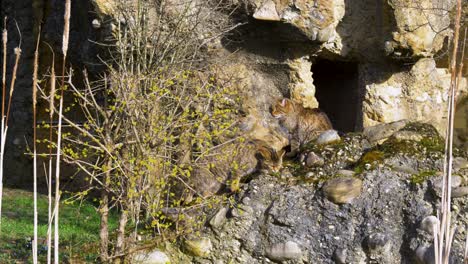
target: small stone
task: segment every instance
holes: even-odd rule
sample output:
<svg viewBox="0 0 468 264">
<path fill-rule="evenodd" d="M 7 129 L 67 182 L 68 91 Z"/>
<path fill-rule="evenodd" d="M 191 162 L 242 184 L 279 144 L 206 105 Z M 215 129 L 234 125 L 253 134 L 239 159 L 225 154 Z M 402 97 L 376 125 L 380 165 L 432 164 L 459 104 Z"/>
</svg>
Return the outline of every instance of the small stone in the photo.
<svg viewBox="0 0 468 264">
<path fill-rule="evenodd" d="M 416 250 L 416 258 L 418 259 L 419 263 L 426 264 L 435 264 L 434 247 L 432 246 L 429 247 L 425 246 L 419 246 Z"/>
<path fill-rule="evenodd" d="M 441 192 L 442 191 L 443 181 L 443 177 L 438 177 L 434 179 L 433 178 L 432 183 L 434 188 L 437 192 Z M 460 176 L 456 175 L 452 175 L 451 180 L 451 186 L 452 188 L 456 188 L 460 186 L 461 185 L 463 180 Z"/>
<path fill-rule="evenodd" d="M 258 8 L 253 15 L 253 19 L 254 18 L 258 20 L 273 21 L 279 21 L 281 20 L 276 10 L 276 3 L 271 0 L 267 0 L 267 1 L 263 3 L 263 5 Z"/>
<path fill-rule="evenodd" d="M 344 264 L 346 263 L 347 251 L 346 249 L 342 248 L 337 248 L 334 252 L 332 257 L 336 264 Z"/>
<path fill-rule="evenodd" d="M 142 264 L 167 264 L 171 263 L 169 258 L 165 253 L 158 250 L 156 250 L 156 251 L 144 253 L 137 253 L 133 258 L 133 262 L 131 263 Z"/>
<path fill-rule="evenodd" d="M 352 202 L 352 200 L 360 195 L 362 186 L 362 180 L 356 178 L 350 177 L 340 177 L 329 180 L 324 184 L 323 189 L 326 196 L 329 200 L 337 204 L 344 204 Z"/>
<path fill-rule="evenodd" d="M 245 205 L 250 205 L 251 201 L 251 198 L 249 197 L 245 197 L 242 199 L 242 203 Z"/>
<path fill-rule="evenodd" d="M 319 156 L 313 152 L 309 152 L 306 159 L 305 164 L 308 167 L 319 167 L 324 165 L 324 159 Z"/>
<path fill-rule="evenodd" d="M 286 168 L 282 170 L 281 173 L 281 178 L 286 178 L 284 179 L 292 178 L 293 176 L 293 174 Z"/>
<path fill-rule="evenodd" d="M 228 209 L 224 207 L 220 209 L 219 210 L 209 221 L 210 226 L 214 228 L 218 228 L 223 225 L 226 219 L 226 215 L 228 211 Z"/>
<path fill-rule="evenodd" d="M 207 257 L 210 253 L 213 247 L 210 239 L 206 237 L 200 237 L 202 238 L 198 238 L 186 239 L 184 242 L 184 246 L 188 253 L 194 256 L 201 257 Z"/>
<path fill-rule="evenodd" d="M 453 188 L 451 194 L 453 198 L 458 198 L 463 197 L 468 195 L 468 186 L 465 186 L 461 187 Z"/>
<path fill-rule="evenodd" d="M 281 261 L 297 259 L 301 257 L 302 255 L 302 251 L 297 243 L 290 241 L 289 241 L 285 243 L 280 243 L 272 245 L 268 250 L 267 248 L 266 254 L 269 259 L 276 261 Z"/>
<path fill-rule="evenodd" d="M 394 45 L 395 45 L 393 41 L 386 41 L 384 44 L 384 50 L 387 56 L 388 55 L 389 55 L 393 53 L 394 49 Z"/>
<path fill-rule="evenodd" d="M 421 221 L 420 228 L 429 234 L 433 234 L 434 232 L 434 226 L 436 226 L 437 227 L 439 223 L 439 219 L 436 217 L 431 215 L 426 217 Z"/>
<path fill-rule="evenodd" d="M 92 22 L 92 27 L 95 29 L 99 29 L 101 27 L 101 23 L 98 19 L 94 19 Z"/>
<path fill-rule="evenodd" d="M 415 169 L 409 166 L 403 165 L 395 165 L 391 167 L 393 168 L 393 170 L 409 174 L 419 174 L 419 172 Z"/>
<path fill-rule="evenodd" d="M 366 240 L 366 245 L 368 250 L 374 250 L 385 247 L 387 244 L 389 240 L 387 236 L 381 233 L 375 233 L 370 235 L 369 235 Z"/>
<path fill-rule="evenodd" d="M 239 204 L 235 209 L 234 207 L 231 211 L 231 215 L 234 217 L 239 218 L 244 218 L 248 217 L 253 214 L 254 211 L 253 208 L 247 205 Z"/>
<path fill-rule="evenodd" d="M 352 177 L 355 175 L 355 172 L 350 170 L 338 170 L 336 174 L 337 175 L 339 176 Z"/>
<path fill-rule="evenodd" d="M 398 131 L 394 133 L 393 136 L 397 141 L 413 141 L 420 142 L 423 138 L 423 136 L 417 132 L 413 131 Z"/>
<path fill-rule="evenodd" d="M 453 160 L 453 170 L 456 171 L 460 170 L 461 169 L 468 169 L 468 160 L 462 157 L 455 157 Z"/>
<path fill-rule="evenodd" d="M 396 132 L 406 126 L 408 122 L 407 120 L 399 120 L 401 121 L 391 122 L 393 123 L 380 124 L 375 126 L 369 127 L 364 128 L 363 134 L 369 141 L 372 145 L 378 143 L 383 140 L 388 138 Z"/>
<path fill-rule="evenodd" d="M 324 145 L 334 143 L 340 141 L 341 139 L 336 130 L 327 130 L 319 135 L 316 141 L 317 144 L 320 145 Z"/>
</svg>

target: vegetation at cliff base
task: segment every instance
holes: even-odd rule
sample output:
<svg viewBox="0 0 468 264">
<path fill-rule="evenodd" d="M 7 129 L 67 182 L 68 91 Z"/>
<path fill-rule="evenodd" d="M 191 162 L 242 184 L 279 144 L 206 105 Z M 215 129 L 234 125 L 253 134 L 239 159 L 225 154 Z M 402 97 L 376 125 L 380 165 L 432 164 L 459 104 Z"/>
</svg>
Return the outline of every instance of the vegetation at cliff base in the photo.
<svg viewBox="0 0 468 264">
<path fill-rule="evenodd" d="M 4 196 L 2 223 L 0 237 L 0 263 L 29 263 L 32 259 L 31 252 L 33 228 L 33 213 L 32 209 L 33 205 L 32 194 L 31 192 L 21 190 L 5 189 Z M 82 203 L 62 203 L 62 208 L 60 212 L 61 222 L 60 229 L 61 249 L 62 259 L 65 261 L 75 260 L 90 263 L 95 263 L 98 256 L 99 230 L 99 218 L 94 205 L 84 200 Z M 38 195 L 38 201 L 39 221 L 40 225 L 38 230 L 39 244 L 38 250 L 40 262 L 45 262 L 46 253 L 47 249 L 45 240 L 47 232 L 47 197 L 44 195 Z M 117 220 L 116 215 L 111 214 L 109 220 L 110 228 L 114 229 L 117 225 Z"/>
</svg>

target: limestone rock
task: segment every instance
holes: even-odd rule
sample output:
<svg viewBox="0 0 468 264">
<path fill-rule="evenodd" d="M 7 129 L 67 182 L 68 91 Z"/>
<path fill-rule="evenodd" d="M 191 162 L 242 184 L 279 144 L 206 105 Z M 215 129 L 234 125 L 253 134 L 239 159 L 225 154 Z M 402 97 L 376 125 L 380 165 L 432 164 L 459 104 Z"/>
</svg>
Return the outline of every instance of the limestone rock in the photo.
<svg viewBox="0 0 468 264">
<path fill-rule="evenodd" d="M 305 165 L 308 167 L 316 167 L 323 166 L 324 164 L 324 159 L 319 156 L 313 152 L 309 152 L 305 160 Z"/>
<path fill-rule="evenodd" d="M 290 78 L 289 89 L 291 92 L 291 96 L 296 102 L 300 102 L 304 107 L 309 108 L 315 108 L 319 106 L 317 100 L 315 96 L 316 89 L 313 83 L 311 68 L 312 64 L 307 56 L 293 59 L 288 61 L 288 65 L 291 69 L 289 73 Z"/>
<path fill-rule="evenodd" d="M 434 226 L 438 227 L 437 226 L 439 223 L 439 219 L 435 216 L 431 215 L 426 217 L 421 221 L 420 228 L 426 232 L 431 235 L 433 235 L 434 231 Z"/>
<path fill-rule="evenodd" d="M 187 251 L 189 253 L 194 256 L 201 257 L 207 257 L 211 252 L 213 248 L 213 247 L 212 243 L 210 239 L 206 237 L 203 237 L 199 238 L 190 238 L 185 240 L 184 243 L 184 247 Z"/>
<path fill-rule="evenodd" d="M 421 264 L 435 264 L 434 248 L 433 246 L 427 247 L 429 246 L 419 246 L 416 251 L 416 257 Z"/>
<path fill-rule="evenodd" d="M 362 184 L 362 180 L 356 178 L 350 177 L 339 177 L 327 181 L 323 186 L 323 190 L 327 198 L 334 203 L 339 204 L 351 203 L 354 198 L 358 197 L 361 193 Z"/>
<path fill-rule="evenodd" d="M 233 217 L 240 218 L 247 218 L 253 213 L 253 209 L 251 206 L 243 204 L 239 204 L 239 205 L 231 210 L 231 214 Z"/>
<path fill-rule="evenodd" d="M 170 259 L 164 252 L 157 250 L 154 251 L 145 253 L 139 253 L 134 256 L 133 261 L 132 263 L 141 264 L 169 264 L 171 263 Z"/>
<path fill-rule="evenodd" d="M 363 105 L 363 124 L 365 128 L 384 123 L 389 123 L 404 119 L 432 124 L 443 137 L 445 134 L 446 118 L 446 107 L 450 82 L 450 75 L 448 70 L 436 67 L 436 62 L 431 58 L 418 60 L 409 70 L 397 72 L 383 68 L 377 69 L 383 74 L 387 73 L 388 75 L 383 82 L 371 82 L 366 85 L 366 93 Z M 468 96 L 468 87 L 466 79 L 462 78 L 459 91 L 459 99 Z M 375 69 L 364 67 L 362 74 L 364 79 L 375 79 Z"/>
<path fill-rule="evenodd" d="M 453 170 L 456 171 L 463 169 L 468 169 L 468 160 L 462 157 L 457 157 L 453 158 Z"/>
<path fill-rule="evenodd" d="M 401 120 L 399 121 L 398 121 L 386 124 L 382 124 L 369 127 L 365 128 L 363 133 L 372 145 L 373 144 L 377 143 L 383 140 L 388 138 L 391 136 L 397 131 L 405 127 L 408 122 L 407 120 Z"/>
<path fill-rule="evenodd" d="M 338 176 L 353 177 L 356 173 L 354 171 L 348 170 L 344 170 L 344 169 L 342 170 L 338 170 L 336 174 Z"/>
<path fill-rule="evenodd" d="M 271 0 L 267 0 L 260 8 L 257 9 L 253 15 L 254 18 L 259 20 L 274 21 L 280 21 L 280 17 L 279 17 L 277 12 L 275 3 Z"/>
<path fill-rule="evenodd" d="M 115 0 L 93 0 L 91 1 L 90 1 L 96 9 L 101 15 L 112 15 L 112 14 L 117 6 L 117 4 Z"/>
<path fill-rule="evenodd" d="M 416 252 L 420 244 L 427 248 L 432 236 L 423 231 L 422 223 L 427 216 L 432 215 L 440 199 L 431 194 L 432 185 L 425 182 L 416 186 L 410 182 L 413 173 L 408 169 L 403 172 L 394 170 L 394 165 L 413 169 L 419 172 L 440 170 L 442 158 L 437 155 L 410 155 L 388 152 L 385 144 L 392 144 L 393 139 L 380 146 L 370 147 L 369 152 L 377 150 L 384 152 L 381 163 L 364 171 L 356 170 L 359 174 L 361 195 L 350 203 L 339 206 L 325 199 L 326 191 L 331 182 L 344 180 L 343 189 L 353 189 L 354 183 L 346 183 L 346 179 L 353 179 L 354 172 L 339 170 L 355 168 L 355 164 L 335 167 L 333 157 L 361 140 L 351 141 L 345 134 L 343 143 L 310 149 L 326 158 L 324 166 L 319 167 L 305 168 L 293 161 L 289 169 L 297 176 L 307 173 L 313 174 L 315 178 L 296 177 L 285 180 L 273 175 L 261 175 L 250 180 L 238 194 L 239 200 L 237 205 L 248 205 L 250 212 L 238 217 L 229 217 L 220 230 L 205 229 L 213 244 L 213 249 L 208 259 L 194 258 L 194 262 L 207 263 L 216 259 L 228 264 L 231 259 L 237 263 L 265 263 L 269 261 L 279 263 L 380 263 L 384 264 L 405 263 L 415 263 Z M 463 209 L 468 198 L 468 196 L 452 199 L 452 213 L 457 225 L 466 223 L 467 213 Z M 285 260 L 272 252 L 282 252 L 287 241 L 292 241 L 298 245 L 302 252 L 299 258 Z M 453 256 L 463 255 L 465 236 L 455 235 L 453 246 Z M 421 128 L 421 134 L 427 135 L 423 126 L 415 126 L 408 124 L 404 131 Z M 354 139 L 364 139 L 360 133 L 353 133 Z M 421 256 L 424 261 L 424 254 L 432 249 L 426 249 Z M 342 192 L 339 197 L 346 196 L 347 192 Z M 329 179 L 322 185 L 321 181 L 325 179 Z"/>
<path fill-rule="evenodd" d="M 388 236 L 380 232 L 376 232 L 378 233 L 373 233 L 366 237 L 365 242 L 365 247 L 368 257 L 378 263 L 389 263 L 390 260 L 391 262 L 393 257 L 392 254 L 392 244 Z"/>
<path fill-rule="evenodd" d="M 450 19 L 445 10 L 450 10 L 454 5 L 453 1 L 446 2 L 446 8 L 440 8 L 437 2 L 429 0 L 420 0 L 416 7 L 412 6 L 412 2 L 408 0 L 390 0 L 389 3 L 393 10 L 393 14 L 396 24 L 396 29 L 393 33 L 394 49 L 401 52 L 392 55 L 399 57 L 405 57 L 409 56 L 416 57 L 429 57 L 442 48 L 443 44 L 443 39 L 450 34 L 450 30 L 446 29 L 450 26 Z M 434 10 L 428 13 L 427 10 Z"/>
<path fill-rule="evenodd" d="M 346 258 L 347 250 L 342 248 L 338 248 L 334 251 L 333 256 L 333 260 L 334 260 L 336 264 L 345 264 L 346 262 Z"/>
<path fill-rule="evenodd" d="M 437 192 L 441 192 L 443 185 L 443 178 L 442 176 L 436 178 L 431 181 L 433 185 L 433 187 Z M 452 188 L 456 188 L 460 186 L 461 185 L 463 180 L 460 176 L 456 175 L 452 175 L 451 180 L 451 186 Z"/>
<path fill-rule="evenodd" d="M 302 0 L 297 1 L 289 0 L 249 0 L 245 2 L 254 7 L 253 18 L 262 20 L 279 21 L 288 24 L 297 30 L 302 34 L 310 41 L 314 41 L 318 40 L 323 42 L 327 41 L 335 35 L 335 29 L 344 14 L 344 6 L 340 1 L 318 0 L 313 2 Z"/>
<path fill-rule="evenodd" d="M 316 143 L 319 145 L 325 145 L 337 142 L 339 142 L 341 139 L 336 130 L 328 130 L 318 135 L 320 136 L 316 139 Z"/>
<path fill-rule="evenodd" d="M 222 225 L 226 220 L 226 215 L 228 211 L 228 209 L 224 207 L 220 209 L 219 209 L 217 213 L 211 218 L 209 222 L 210 226 L 214 228 L 218 228 L 222 226 Z"/>
<path fill-rule="evenodd" d="M 466 196 L 468 196 L 468 186 L 462 186 L 464 187 L 460 187 L 454 188 L 453 187 L 452 192 L 451 194 L 453 198 L 458 198 Z"/>
<path fill-rule="evenodd" d="M 413 131 L 398 131 L 392 135 L 398 141 L 416 141 L 418 142 L 422 140 L 423 138 L 423 136 L 417 132 Z"/>
<path fill-rule="evenodd" d="M 287 243 L 280 243 L 272 245 L 271 247 L 267 249 L 266 254 L 269 259 L 276 261 L 280 261 L 291 260 L 300 258 L 302 254 L 302 250 L 301 249 L 297 243 L 290 241 L 285 242 Z"/>
</svg>

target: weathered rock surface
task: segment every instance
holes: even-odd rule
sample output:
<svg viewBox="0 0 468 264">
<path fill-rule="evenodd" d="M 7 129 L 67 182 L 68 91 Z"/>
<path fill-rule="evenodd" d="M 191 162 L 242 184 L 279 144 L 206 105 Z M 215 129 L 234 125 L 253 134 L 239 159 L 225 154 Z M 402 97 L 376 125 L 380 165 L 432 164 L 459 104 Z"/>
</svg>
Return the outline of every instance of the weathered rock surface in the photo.
<svg viewBox="0 0 468 264">
<path fill-rule="evenodd" d="M 370 143 L 374 144 L 386 139 L 393 135 L 396 132 L 404 127 L 405 127 L 408 122 L 407 120 L 400 120 L 391 123 L 387 123 L 368 127 L 365 128 L 363 133 L 370 142 Z"/>
<path fill-rule="evenodd" d="M 434 227 L 437 227 L 440 222 L 438 218 L 435 216 L 431 215 L 426 217 L 421 221 L 420 228 L 425 231 L 429 234 L 432 235 L 434 232 Z"/>
<path fill-rule="evenodd" d="M 298 259 L 302 256 L 302 251 L 297 243 L 290 241 L 285 242 L 287 243 L 281 243 L 275 244 L 269 247 L 266 252 L 267 257 L 272 260 L 277 261 L 281 261 Z"/>
<path fill-rule="evenodd" d="M 318 155 L 313 152 L 308 152 L 305 158 L 305 165 L 308 167 L 323 166 L 325 162 L 323 158 L 319 157 Z"/>
<path fill-rule="evenodd" d="M 216 39 L 205 45 L 212 57 L 228 58 L 221 72 L 232 73 L 238 78 L 234 83 L 242 88 L 245 112 L 257 115 L 260 122 L 268 124 L 267 130 L 276 125 L 269 113 L 269 108 L 276 98 L 287 96 L 307 107 L 324 107 L 336 113 L 332 113 L 334 125 L 356 129 L 405 119 L 433 123 L 440 133 L 445 133 L 447 93 L 450 78 L 447 70 L 439 66 L 433 58 L 439 52 L 443 52 L 443 39 L 450 34 L 450 18 L 446 10 L 453 8 L 454 1 L 446 2 L 442 8 L 430 0 L 413 1 L 405 0 L 376 1 L 372 0 L 355 1 L 343 0 L 294 1 L 290 0 L 248 0 L 232 2 L 234 6 L 226 9 L 227 13 L 238 10 L 231 15 L 216 13 L 216 20 L 231 19 L 240 26 L 229 37 Z M 13 115 L 18 126 L 10 128 L 9 143 L 19 139 L 20 143 L 6 148 L 12 153 L 6 169 L 13 175 L 7 180 L 14 184 L 28 183 L 22 170 L 31 171 L 31 161 L 20 156 L 26 148 L 23 138 L 30 136 L 30 100 L 31 70 L 35 30 L 42 24 L 43 39 L 51 44 L 56 53 L 60 51 L 63 10 L 63 1 L 49 0 L 27 0 L 23 1 L 5 0 L 1 2 L 1 15 L 17 21 L 23 37 L 23 60 L 18 77 L 18 92 L 13 102 Z M 72 13 L 69 61 L 78 67 L 85 66 L 90 73 L 98 73 L 103 67 L 97 55 L 106 52 L 98 43 L 112 35 L 115 24 L 121 22 L 115 15 L 116 0 L 84 0 L 78 5 L 72 4 Z M 338 82 L 343 89 L 324 97 L 319 90 L 326 91 L 329 87 L 317 81 L 322 77 L 311 71 L 311 67 L 323 60 L 338 65 L 345 61 L 354 67 L 355 86 L 346 81 Z M 460 112 L 456 118 L 456 144 L 467 146 L 466 99 L 468 92 L 467 83 L 465 79 L 460 86 Z M 356 120 L 351 124 L 339 124 L 349 122 L 337 101 L 354 105 Z M 331 83 L 340 73 L 337 67 L 331 67 L 327 82 Z M 212 25 L 204 24 L 199 27 L 201 37 L 208 34 Z M 184 1 L 171 0 L 169 5 L 175 13 Z M 44 66 L 51 61 L 51 54 L 41 54 Z M 17 29 L 13 23 L 8 23 L 9 32 L 13 32 Z M 18 37 L 10 33 L 12 43 L 19 41 Z M 198 8 L 197 1 L 191 2 L 193 10 Z M 400 61 L 412 63 L 410 67 Z M 11 57 L 8 62 L 10 67 L 13 62 Z M 132 1 L 126 1 L 130 7 Z"/>
<path fill-rule="evenodd" d="M 343 204 L 350 203 L 361 194 L 362 180 L 356 178 L 350 177 L 340 177 L 329 180 L 324 184 L 323 189 L 325 196 L 331 201 L 338 204 Z"/>
<path fill-rule="evenodd" d="M 320 145 L 324 145 L 328 144 L 335 143 L 339 142 L 341 139 L 336 130 L 328 130 L 320 134 L 316 140 L 316 144 Z"/>
<path fill-rule="evenodd" d="M 164 252 L 157 250 L 154 251 L 146 253 L 140 253 L 133 257 L 133 263 L 140 264 L 170 264 L 170 259 Z"/>
<path fill-rule="evenodd" d="M 436 68 L 436 62 L 432 59 L 421 59 L 412 66 L 409 70 L 398 73 L 390 73 L 390 76 L 385 81 L 378 83 L 370 83 L 366 85 L 366 97 L 363 104 L 363 111 L 364 115 L 363 120 L 364 127 L 406 119 L 413 121 L 419 121 L 433 124 L 441 134 L 446 133 L 444 129 L 445 125 L 447 102 L 447 97 L 450 81 L 450 73 L 445 69 Z M 459 92 L 461 98 L 468 94 L 468 88 L 466 80 L 462 80 Z M 370 79 L 373 70 L 370 70 L 366 73 Z"/>
<path fill-rule="evenodd" d="M 197 257 L 206 257 L 210 254 L 213 247 L 210 238 L 206 237 L 201 237 L 199 238 L 189 238 L 184 240 L 184 249 L 190 254 Z"/>
<path fill-rule="evenodd" d="M 442 165 L 442 149 L 435 145 L 443 142 L 434 134 L 435 129 L 425 124 L 409 124 L 399 131 L 418 131 L 423 140 L 419 142 L 410 139 L 397 141 L 392 135 L 380 145 L 372 147 L 358 134 L 344 135 L 341 143 L 325 146 L 312 146 L 314 152 L 329 158 L 321 168 L 296 167 L 301 165 L 287 163 L 285 166 L 293 172 L 293 178 L 284 178 L 262 174 L 256 177 L 244 186 L 238 196 L 239 204 L 228 213 L 226 221 L 215 232 L 208 228 L 203 233 L 213 241 L 211 254 L 203 258 L 194 258 L 194 262 L 219 261 L 232 260 L 236 263 L 264 263 L 269 260 L 284 263 L 414 263 L 418 261 L 430 264 L 432 236 L 428 231 L 437 220 L 432 216 L 439 200 L 436 194 L 431 191 L 431 180 L 435 175 L 419 172 L 438 171 Z M 328 199 L 325 191 L 330 182 L 337 182 L 337 186 L 350 187 L 356 184 L 343 184 L 346 180 L 360 178 L 360 194 L 353 199 L 341 204 L 335 204 Z M 468 212 L 458 209 L 468 205 L 468 197 L 453 198 L 453 213 L 458 225 L 463 226 L 468 223 Z M 465 235 L 463 231 L 456 234 L 453 246 L 453 263 L 461 263 Z M 363 162 L 373 164 L 366 170 L 361 170 Z M 393 169 L 398 164 L 411 170 Z M 307 172 L 316 176 L 311 179 L 303 177 Z M 348 161 L 354 155 L 360 155 L 356 161 Z M 429 137 L 435 137 L 434 141 L 429 145 L 428 141 Z M 457 152 L 460 157 L 466 157 L 467 153 Z M 367 155 L 376 152 L 380 155 Z M 341 156 L 336 154 L 342 150 Z"/>
</svg>

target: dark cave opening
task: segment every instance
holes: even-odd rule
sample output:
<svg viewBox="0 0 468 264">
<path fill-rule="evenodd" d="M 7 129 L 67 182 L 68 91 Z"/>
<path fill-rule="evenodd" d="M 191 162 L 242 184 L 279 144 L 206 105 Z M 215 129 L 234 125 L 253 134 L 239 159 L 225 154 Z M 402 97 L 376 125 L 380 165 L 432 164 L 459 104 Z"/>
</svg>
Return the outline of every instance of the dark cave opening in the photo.
<svg viewBox="0 0 468 264">
<path fill-rule="evenodd" d="M 319 107 L 327 114 L 336 130 L 343 132 L 362 131 L 362 101 L 363 95 L 359 86 L 359 80 L 358 63 L 352 62 L 345 62 L 325 60 L 318 60 L 313 63 L 312 70 L 314 82 L 316 89 L 316 97 L 319 103 Z"/>
</svg>

